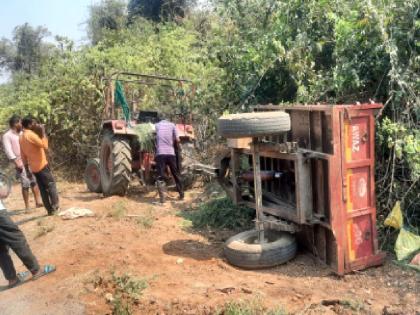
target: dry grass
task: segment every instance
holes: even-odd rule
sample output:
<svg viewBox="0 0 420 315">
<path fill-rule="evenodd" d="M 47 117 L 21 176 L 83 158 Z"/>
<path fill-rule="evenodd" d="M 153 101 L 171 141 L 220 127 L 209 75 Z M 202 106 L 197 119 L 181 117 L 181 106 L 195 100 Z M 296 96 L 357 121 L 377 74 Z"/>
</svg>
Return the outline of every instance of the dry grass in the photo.
<svg viewBox="0 0 420 315">
<path fill-rule="evenodd" d="M 49 223 L 47 222 L 43 219 L 39 220 L 38 219 L 37 226 L 34 238 L 35 239 L 39 238 L 51 232 L 55 229 L 55 225 L 53 223 Z"/>
</svg>

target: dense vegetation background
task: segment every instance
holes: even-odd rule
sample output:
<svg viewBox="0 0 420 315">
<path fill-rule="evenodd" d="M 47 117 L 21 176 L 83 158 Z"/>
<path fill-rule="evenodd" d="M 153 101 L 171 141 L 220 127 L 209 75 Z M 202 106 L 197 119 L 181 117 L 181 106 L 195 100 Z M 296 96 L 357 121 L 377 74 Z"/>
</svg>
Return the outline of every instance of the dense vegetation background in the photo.
<svg viewBox="0 0 420 315">
<path fill-rule="evenodd" d="M 47 124 L 52 144 L 51 156 L 54 166 L 80 170 L 84 165 L 86 158 L 94 154 L 103 106 L 104 83 L 101 79 L 115 71 L 122 70 L 189 78 L 195 82 L 197 89 L 194 97 L 185 102 L 178 102 L 169 94 L 158 88 L 144 88 L 139 91 L 129 86 L 127 92 L 139 97 L 142 108 L 156 108 L 165 112 L 187 110 L 195 114 L 202 150 L 215 141 L 214 122 L 222 112 L 246 111 L 250 106 L 259 103 L 349 103 L 373 100 L 385 103 L 377 121 L 377 187 L 379 218 L 381 223 L 397 199 L 402 201 L 407 226 L 420 226 L 420 131 L 419 126 L 420 104 L 420 3 L 416 0 L 287 0 L 212 0 L 207 3 L 184 0 L 105 0 L 90 7 L 90 17 L 86 24 L 89 43 L 77 48 L 70 39 L 58 36 L 52 42 L 47 29 L 26 24 L 16 27 L 13 38 L 0 40 L 0 66 L 12 74 L 10 81 L 0 86 L 0 121 L 5 122 L 12 113 L 32 113 Z"/>
</svg>

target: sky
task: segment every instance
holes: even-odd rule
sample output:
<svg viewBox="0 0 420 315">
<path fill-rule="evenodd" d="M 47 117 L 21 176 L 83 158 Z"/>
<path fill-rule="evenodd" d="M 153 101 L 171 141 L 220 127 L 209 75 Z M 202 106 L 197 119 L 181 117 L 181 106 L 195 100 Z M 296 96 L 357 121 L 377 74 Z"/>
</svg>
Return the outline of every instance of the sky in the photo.
<svg viewBox="0 0 420 315">
<path fill-rule="evenodd" d="M 77 47 L 87 41 L 86 31 L 86 27 L 85 23 L 88 17 L 88 7 L 93 4 L 101 1 L 99 0 L 0 0 L 0 38 L 6 38 L 11 39 L 14 28 L 27 22 L 33 27 L 42 26 L 46 27 L 51 33 L 52 37 L 56 35 L 66 36 L 74 41 Z M 0 84 L 6 82 L 9 77 L 8 73 L 0 72 Z"/>
<path fill-rule="evenodd" d="M 81 44 L 86 40 L 86 28 L 84 24 L 88 16 L 88 6 L 95 3 L 99 2 L 99 0 L 0 0 L 0 38 L 4 37 L 11 38 L 13 30 L 17 25 L 21 25 L 27 22 L 32 26 L 46 26 L 53 36 L 58 35 L 65 36 L 75 41 L 76 45 Z"/>
</svg>

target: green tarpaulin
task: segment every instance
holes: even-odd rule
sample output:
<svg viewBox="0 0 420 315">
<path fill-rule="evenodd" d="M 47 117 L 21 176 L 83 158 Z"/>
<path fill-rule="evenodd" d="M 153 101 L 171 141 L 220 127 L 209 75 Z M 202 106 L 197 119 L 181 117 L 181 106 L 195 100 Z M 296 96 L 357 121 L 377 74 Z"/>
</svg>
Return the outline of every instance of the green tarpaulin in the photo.
<svg viewBox="0 0 420 315">
<path fill-rule="evenodd" d="M 117 80 L 115 86 L 114 96 L 115 102 L 116 105 L 121 107 L 122 108 L 125 121 L 130 125 L 131 117 L 131 112 L 125 97 L 123 87 L 120 81 Z"/>
</svg>

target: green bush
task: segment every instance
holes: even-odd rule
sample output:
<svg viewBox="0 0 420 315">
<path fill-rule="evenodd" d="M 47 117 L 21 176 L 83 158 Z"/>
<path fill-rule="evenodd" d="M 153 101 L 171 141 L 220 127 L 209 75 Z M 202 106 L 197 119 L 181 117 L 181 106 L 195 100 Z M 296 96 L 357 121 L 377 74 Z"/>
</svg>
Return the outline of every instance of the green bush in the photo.
<svg viewBox="0 0 420 315">
<path fill-rule="evenodd" d="M 222 197 L 200 204 L 197 209 L 191 211 L 183 212 L 181 216 L 191 221 L 194 228 L 203 228 L 207 227 L 211 228 L 230 229 L 248 228 L 252 225 L 252 221 L 255 217 L 255 210 L 245 206 L 235 206 L 230 198 Z"/>
</svg>

